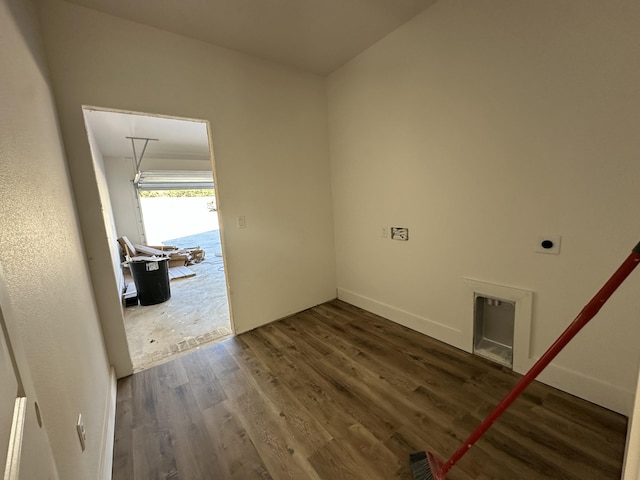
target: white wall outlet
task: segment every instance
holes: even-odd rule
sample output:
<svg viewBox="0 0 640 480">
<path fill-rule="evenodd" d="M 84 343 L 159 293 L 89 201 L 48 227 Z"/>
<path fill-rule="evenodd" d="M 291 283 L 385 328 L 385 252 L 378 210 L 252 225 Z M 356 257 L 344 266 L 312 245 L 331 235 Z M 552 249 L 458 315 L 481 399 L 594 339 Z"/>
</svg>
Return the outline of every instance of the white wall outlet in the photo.
<svg viewBox="0 0 640 480">
<path fill-rule="evenodd" d="M 82 414 L 80 413 L 78 417 L 77 423 L 76 427 L 81 447 L 82 451 L 85 451 L 86 447 L 86 433 L 83 421 Z"/>
<path fill-rule="evenodd" d="M 561 235 L 539 235 L 537 237 L 535 250 L 537 253 L 552 254 L 556 255 L 560 254 L 561 239 Z"/>
<path fill-rule="evenodd" d="M 237 219 L 237 224 L 238 228 L 246 228 L 246 221 L 245 216 L 238 216 Z"/>
<path fill-rule="evenodd" d="M 404 241 L 408 241 L 409 238 L 408 233 L 408 228 L 404 227 L 391 227 L 391 239 L 396 240 Z"/>
<path fill-rule="evenodd" d="M 380 229 L 381 237 L 383 238 L 387 238 L 388 236 L 388 227 L 386 226 L 382 226 Z"/>
</svg>

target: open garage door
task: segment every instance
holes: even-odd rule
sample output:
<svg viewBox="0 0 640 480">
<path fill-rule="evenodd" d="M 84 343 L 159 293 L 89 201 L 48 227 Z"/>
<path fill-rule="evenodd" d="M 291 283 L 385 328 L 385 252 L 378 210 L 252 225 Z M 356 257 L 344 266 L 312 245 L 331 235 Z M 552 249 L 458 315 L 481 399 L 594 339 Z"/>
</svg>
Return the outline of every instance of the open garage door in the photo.
<svg viewBox="0 0 640 480">
<path fill-rule="evenodd" d="M 156 171 L 145 171 L 140 173 L 136 183 L 138 190 L 180 190 L 203 189 L 214 189 L 213 175 L 211 171 L 180 171 L 158 170 Z"/>
</svg>

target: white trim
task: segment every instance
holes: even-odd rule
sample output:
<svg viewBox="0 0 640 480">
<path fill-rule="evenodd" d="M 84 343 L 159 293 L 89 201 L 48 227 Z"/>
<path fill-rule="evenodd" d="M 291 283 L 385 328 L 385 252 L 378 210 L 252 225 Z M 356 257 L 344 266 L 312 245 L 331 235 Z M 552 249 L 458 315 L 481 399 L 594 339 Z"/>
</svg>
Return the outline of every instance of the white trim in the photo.
<svg viewBox="0 0 640 480">
<path fill-rule="evenodd" d="M 27 401 L 27 397 L 18 397 L 15 401 L 9 442 L 5 469 L 4 474 L 4 480 L 19 480 L 20 465 L 23 443 L 23 439 L 24 427 L 26 415 Z"/>
<path fill-rule="evenodd" d="M 107 396 L 104 415 L 101 449 L 100 466 L 101 477 L 105 480 L 110 480 L 112 476 L 115 428 L 117 390 L 117 380 L 115 370 L 112 366 L 110 370 L 109 385 L 107 391 Z"/>
<path fill-rule="evenodd" d="M 556 388 L 626 416 L 629 417 L 632 411 L 634 400 L 634 392 L 626 390 L 606 382 L 565 367 L 559 366 L 552 363 L 543 370 L 537 378 L 538 381 Z M 533 362 L 538 359 L 532 359 Z"/>
<path fill-rule="evenodd" d="M 622 477 L 623 480 L 640 480 L 640 376 L 636 384 L 636 389 L 634 403 L 629 419 L 627 434 Z"/>
<path fill-rule="evenodd" d="M 466 338 L 461 331 L 454 328 L 421 316 L 412 313 L 342 288 L 338 288 L 337 293 L 339 299 L 398 323 L 406 327 L 424 334 L 453 346 L 464 350 L 470 352 Z"/>
</svg>

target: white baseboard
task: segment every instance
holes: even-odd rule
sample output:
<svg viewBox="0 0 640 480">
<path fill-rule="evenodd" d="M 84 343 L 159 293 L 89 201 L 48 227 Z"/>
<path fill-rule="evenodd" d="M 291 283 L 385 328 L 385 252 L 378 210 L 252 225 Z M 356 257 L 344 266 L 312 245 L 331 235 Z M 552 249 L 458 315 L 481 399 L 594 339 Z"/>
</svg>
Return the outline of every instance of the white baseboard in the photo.
<svg viewBox="0 0 640 480">
<path fill-rule="evenodd" d="M 104 480 L 111 480 L 112 475 L 115 428 L 117 388 L 117 380 L 115 370 L 112 366 L 110 372 L 109 385 L 108 385 L 102 436 L 102 443 L 100 465 L 101 478 Z"/>
<path fill-rule="evenodd" d="M 465 351 L 470 352 L 469 348 L 470 342 L 463 332 L 454 328 L 421 316 L 412 313 L 353 292 L 338 287 L 337 291 L 339 299 L 393 321 L 406 327 L 419 332 Z"/>
<path fill-rule="evenodd" d="M 541 372 L 537 380 L 541 382 L 626 416 L 629 417 L 632 412 L 635 395 L 635 393 L 616 386 L 598 379 L 564 367 L 556 365 L 552 363 Z"/>
<path fill-rule="evenodd" d="M 598 379 L 558 365 L 550 364 L 536 379 L 541 382 L 629 417 L 632 411 L 635 393 L 621 388 Z M 338 287 L 338 298 L 346 302 L 376 314 L 460 349 L 471 353 L 469 346 L 468 335 L 461 331 L 370 298 Z M 529 359 L 531 365 L 523 365 L 525 371 L 532 366 L 536 359 Z"/>
</svg>

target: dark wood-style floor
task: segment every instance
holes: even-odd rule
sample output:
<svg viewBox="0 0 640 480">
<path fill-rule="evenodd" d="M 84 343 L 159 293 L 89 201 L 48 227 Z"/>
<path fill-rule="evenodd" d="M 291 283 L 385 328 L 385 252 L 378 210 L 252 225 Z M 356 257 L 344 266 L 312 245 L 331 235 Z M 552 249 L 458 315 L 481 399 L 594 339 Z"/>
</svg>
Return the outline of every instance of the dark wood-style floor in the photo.
<svg viewBox="0 0 640 480">
<path fill-rule="evenodd" d="M 314 479 L 411 479 L 408 454 L 425 448 L 447 458 L 519 378 L 517 374 L 337 300 L 186 355 L 170 362 L 119 381 L 113 480 Z M 620 478 L 627 418 L 535 382 L 446 477 L 450 480 L 493 479 L 516 480 L 557 479 L 600 480 Z"/>
</svg>

